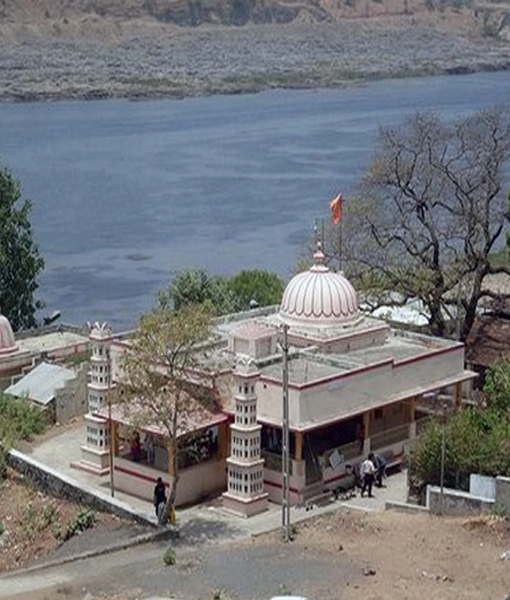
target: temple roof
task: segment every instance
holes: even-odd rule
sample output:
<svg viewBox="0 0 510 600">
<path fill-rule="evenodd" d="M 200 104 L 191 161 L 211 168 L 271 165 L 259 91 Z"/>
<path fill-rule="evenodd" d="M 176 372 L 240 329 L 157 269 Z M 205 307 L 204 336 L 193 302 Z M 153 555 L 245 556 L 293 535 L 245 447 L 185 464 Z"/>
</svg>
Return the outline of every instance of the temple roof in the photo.
<svg viewBox="0 0 510 600">
<path fill-rule="evenodd" d="M 337 325 L 351 322 L 359 317 L 359 311 L 357 294 L 349 281 L 340 273 L 331 272 L 324 262 L 324 255 L 319 247 L 314 256 L 314 265 L 308 270 L 293 277 L 285 289 L 280 309 L 280 315 L 285 322 L 303 325 Z"/>
</svg>

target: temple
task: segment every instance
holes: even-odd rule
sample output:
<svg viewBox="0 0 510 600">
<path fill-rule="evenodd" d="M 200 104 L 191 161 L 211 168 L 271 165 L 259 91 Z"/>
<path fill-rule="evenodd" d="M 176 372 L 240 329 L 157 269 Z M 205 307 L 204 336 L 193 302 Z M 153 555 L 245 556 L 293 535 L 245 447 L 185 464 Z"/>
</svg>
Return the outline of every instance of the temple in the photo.
<svg viewBox="0 0 510 600">
<path fill-rule="evenodd" d="M 179 478 L 176 505 L 190 504 L 212 495 L 222 495 L 224 507 L 246 517 L 264 510 L 268 501 L 282 501 L 282 462 L 283 386 L 288 384 L 290 447 L 290 503 L 303 504 L 326 491 L 335 489 L 371 450 L 383 454 L 389 464 L 398 464 L 419 435 L 422 420 L 434 410 L 436 399 L 459 406 L 469 395 L 475 373 L 465 368 L 465 349 L 462 343 L 392 328 L 387 322 L 361 312 L 356 291 L 343 274 L 329 270 L 319 246 L 310 269 L 293 277 L 286 288 L 280 305 L 217 318 L 213 324 L 208 362 L 204 365 L 200 384 L 216 401 L 199 413 L 186 430 L 179 433 Z M 81 440 L 81 460 L 73 465 L 103 477 L 113 468 L 114 488 L 151 500 L 154 483 L 159 475 L 168 482 L 169 460 L 164 432 L 153 426 L 135 429 L 116 407 L 107 406 L 107 392 L 119 382 L 119 357 L 129 349 L 129 339 L 116 337 L 106 324 L 95 324 L 91 329 L 88 342 L 92 350 L 88 388 L 88 408 L 85 439 Z M 285 324 L 288 338 L 287 379 L 283 372 L 282 331 Z M 6 335 L 6 352 L 14 352 L 15 341 Z"/>
</svg>

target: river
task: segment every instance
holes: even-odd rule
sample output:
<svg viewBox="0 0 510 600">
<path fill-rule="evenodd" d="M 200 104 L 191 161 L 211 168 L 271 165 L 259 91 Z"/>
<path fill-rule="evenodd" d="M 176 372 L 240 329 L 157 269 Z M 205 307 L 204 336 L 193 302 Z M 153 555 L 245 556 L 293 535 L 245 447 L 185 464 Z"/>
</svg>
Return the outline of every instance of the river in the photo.
<svg viewBox="0 0 510 600">
<path fill-rule="evenodd" d="M 46 304 L 45 313 L 60 309 L 63 321 L 79 325 L 87 321 L 108 321 L 116 331 L 132 327 L 139 315 L 153 305 L 155 293 L 180 269 L 202 267 L 215 274 L 232 274 L 244 268 L 268 269 L 288 279 L 316 219 L 328 218 L 328 201 L 340 191 L 348 199 L 351 188 L 369 161 L 378 126 L 398 123 L 415 110 L 435 110 L 449 119 L 510 98 L 510 77 L 507 71 L 472 75 L 389 80 L 335 90 L 302 91 L 280 90 L 251 95 L 134 102 L 128 100 L 15 103 L 0 104 L 0 155 L 3 165 L 9 168 L 22 183 L 24 195 L 33 201 L 32 221 L 35 237 L 46 262 L 38 295 Z"/>
</svg>

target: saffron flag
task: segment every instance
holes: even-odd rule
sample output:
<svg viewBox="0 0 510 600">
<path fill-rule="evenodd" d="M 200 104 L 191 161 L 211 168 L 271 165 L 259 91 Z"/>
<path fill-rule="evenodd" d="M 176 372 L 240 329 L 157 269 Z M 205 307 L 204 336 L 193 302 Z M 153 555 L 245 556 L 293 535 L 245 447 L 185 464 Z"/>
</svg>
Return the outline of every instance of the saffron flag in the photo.
<svg viewBox="0 0 510 600">
<path fill-rule="evenodd" d="M 340 194 L 330 201 L 329 205 L 331 210 L 332 216 L 332 223 L 336 225 L 340 222 L 342 215 L 342 197 Z"/>
</svg>

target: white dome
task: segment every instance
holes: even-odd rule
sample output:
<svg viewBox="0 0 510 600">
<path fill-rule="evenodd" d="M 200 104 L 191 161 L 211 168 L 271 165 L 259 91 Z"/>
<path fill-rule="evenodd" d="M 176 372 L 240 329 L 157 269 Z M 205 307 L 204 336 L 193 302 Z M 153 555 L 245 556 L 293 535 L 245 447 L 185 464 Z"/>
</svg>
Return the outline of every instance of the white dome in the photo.
<svg viewBox="0 0 510 600">
<path fill-rule="evenodd" d="M 312 325 L 335 325 L 347 323 L 358 318 L 359 312 L 357 295 L 352 285 L 342 274 L 331 272 L 324 264 L 324 255 L 320 249 L 314 254 L 315 264 L 307 271 L 299 274 L 292 278 L 285 290 L 280 308 L 280 315 L 286 321 Z"/>
<path fill-rule="evenodd" d="M 8 319 L 0 313 L 0 355 L 9 353 L 17 350 L 17 346 L 12 329 L 12 328 Z"/>
</svg>

